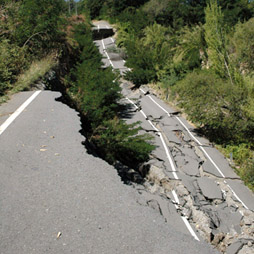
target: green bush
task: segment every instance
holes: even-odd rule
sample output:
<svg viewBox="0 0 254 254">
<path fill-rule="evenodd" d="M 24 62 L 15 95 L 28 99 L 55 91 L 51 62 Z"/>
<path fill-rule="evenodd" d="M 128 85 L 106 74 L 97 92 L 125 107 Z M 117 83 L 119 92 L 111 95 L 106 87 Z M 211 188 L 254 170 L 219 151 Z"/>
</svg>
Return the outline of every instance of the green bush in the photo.
<svg viewBox="0 0 254 254">
<path fill-rule="evenodd" d="M 46 51 L 50 50 L 55 47 L 60 46 L 56 44 L 61 41 L 64 33 L 61 31 L 60 26 L 63 22 L 61 14 L 63 13 L 65 6 L 65 0 L 47 0 L 39 1 L 27 0 L 23 0 L 20 6 L 18 15 L 19 17 L 19 24 L 15 31 L 15 38 L 19 46 L 29 45 L 29 49 L 32 54 L 37 55 L 43 54 L 44 56 Z"/>
<path fill-rule="evenodd" d="M 171 30 L 160 25 L 156 23 L 152 25 L 147 27 L 143 30 L 144 37 L 140 39 L 139 38 L 130 36 L 124 43 L 128 56 L 126 64 L 133 71 L 126 74 L 126 78 L 130 80 L 138 86 L 158 79 L 160 73 L 170 61 L 172 53 L 171 46 L 169 39 L 169 35 L 171 32 Z"/>
<path fill-rule="evenodd" d="M 230 158 L 230 154 L 232 154 L 234 162 L 236 163 L 236 169 L 238 173 L 248 186 L 254 191 L 254 152 L 250 145 L 245 143 L 241 143 L 243 144 L 235 145 L 227 145 L 224 150 L 226 152 L 226 156 Z"/>
<path fill-rule="evenodd" d="M 254 43 L 253 39 L 254 35 L 254 18 L 251 19 L 245 23 L 239 23 L 236 25 L 235 32 L 232 38 L 231 39 L 231 43 L 233 50 L 233 55 L 235 58 L 236 63 L 241 70 L 249 72 L 254 71 Z"/>
<path fill-rule="evenodd" d="M 113 163 L 118 160 L 125 164 L 133 167 L 137 167 L 139 163 L 143 162 L 149 159 L 149 154 L 155 147 L 148 142 L 151 138 L 147 135 L 137 135 L 140 129 L 137 125 L 137 123 L 130 125 L 119 119 L 118 116 L 122 107 L 119 102 L 122 97 L 117 75 L 113 73 L 111 68 L 102 69 L 101 55 L 92 40 L 92 33 L 82 25 L 78 25 L 75 30 L 75 38 L 79 45 L 80 53 L 80 57 L 78 63 L 72 71 L 68 78 L 69 82 L 68 93 L 75 102 L 79 109 L 85 117 L 87 136 L 90 141 L 95 146 L 98 153 L 110 163 Z"/>
<path fill-rule="evenodd" d="M 238 143 L 240 142 L 253 140 L 253 136 L 252 136 L 254 128 L 254 119 L 250 119 L 246 114 L 245 109 L 247 102 L 247 89 L 243 86 L 232 85 L 229 81 L 220 78 L 211 71 L 207 71 L 203 70 L 190 73 L 174 87 L 174 90 L 179 96 L 178 100 L 183 108 L 184 108 L 190 119 L 204 129 L 210 137 L 220 143 L 225 143 L 233 140 Z"/>
<path fill-rule="evenodd" d="M 11 44 L 9 40 L 5 39 L 0 42 L 0 96 L 4 95 L 4 94 L 6 90 L 11 88 L 13 83 L 15 82 L 18 74 L 24 69 L 27 64 L 27 60 L 25 58 L 25 49 L 19 47 L 14 44 Z"/>
<path fill-rule="evenodd" d="M 138 135 L 138 131 L 142 128 L 137 127 L 137 123 L 129 125 L 123 121 L 116 118 L 113 119 L 104 122 L 95 129 L 94 130 L 90 140 L 97 148 L 100 154 L 105 157 L 108 162 L 113 163 L 118 160 L 127 165 L 131 167 L 136 167 L 141 163 L 149 159 L 149 155 L 154 148 L 152 144 L 146 142 L 152 138 L 148 135 Z"/>
</svg>

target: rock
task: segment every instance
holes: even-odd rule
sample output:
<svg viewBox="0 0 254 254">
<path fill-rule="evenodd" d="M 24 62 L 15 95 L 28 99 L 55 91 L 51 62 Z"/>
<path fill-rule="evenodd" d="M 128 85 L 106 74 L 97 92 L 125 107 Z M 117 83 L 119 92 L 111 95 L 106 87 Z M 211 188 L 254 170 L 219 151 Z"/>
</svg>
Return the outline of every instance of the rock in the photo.
<svg viewBox="0 0 254 254">
<path fill-rule="evenodd" d="M 220 219 L 219 219 L 217 211 L 214 211 L 211 206 L 206 207 L 208 208 L 202 208 L 203 211 L 204 209 L 204 211 L 210 219 L 210 227 L 213 228 L 219 228 L 220 224 Z"/>
<path fill-rule="evenodd" d="M 151 165 L 150 163 L 144 163 L 146 164 L 142 164 L 139 168 L 138 170 L 140 174 L 142 177 L 146 177 L 146 176 L 150 169 Z"/>
<path fill-rule="evenodd" d="M 213 236 L 212 244 L 215 246 L 218 246 L 221 241 L 225 238 L 225 235 L 222 233 L 218 233 L 214 235 Z M 212 231 L 212 234 L 216 233 L 216 231 Z"/>
<path fill-rule="evenodd" d="M 159 168 L 153 165 L 151 165 L 150 169 L 147 175 L 147 179 L 152 182 L 158 184 L 160 184 L 161 180 L 166 178 L 166 176 L 162 168 Z"/>
</svg>

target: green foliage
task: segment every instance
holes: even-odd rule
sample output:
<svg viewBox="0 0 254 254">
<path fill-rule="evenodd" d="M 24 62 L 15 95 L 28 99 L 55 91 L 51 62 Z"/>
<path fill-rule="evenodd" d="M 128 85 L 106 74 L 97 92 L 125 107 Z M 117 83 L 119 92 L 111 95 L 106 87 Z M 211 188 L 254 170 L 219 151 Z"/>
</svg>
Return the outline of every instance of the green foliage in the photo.
<svg viewBox="0 0 254 254">
<path fill-rule="evenodd" d="M 151 136 L 147 135 L 138 135 L 138 133 L 141 128 L 137 127 L 137 123 L 128 125 L 123 121 L 116 118 L 113 119 L 104 122 L 95 129 L 90 139 L 94 145 L 98 148 L 99 153 L 105 156 L 106 160 L 111 163 L 113 163 L 118 160 L 127 165 L 131 167 L 135 167 L 141 163 L 149 159 L 149 155 L 154 148 L 154 146 L 146 141 L 151 140 Z"/>
<path fill-rule="evenodd" d="M 233 56 L 235 59 L 236 64 L 237 64 L 239 69 L 249 72 L 250 72 L 254 71 L 254 40 L 253 42 L 254 34 L 254 18 L 253 18 L 248 21 L 244 23 L 239 23 L 236 25 L 235 32 L 231 40 L 232 49 Z"/>
<path fill-rule="evenodd" d="M 61 20 L 60 16 L 66 1 L 62 0 L 48 0 L 30 1 L 32 0 L 15 1 L 9 0 L 11 1 L 2 1 L 0 5 L 0 16 L 1 20 L 0 25 L 0 96 L 4 94 L 11 89 L 18 90 L 22 87 L 29 87 L 30 84 L 20 86 L 17 82 L 17 77 L 27 70 L 33 61 L 52 52 L 52 50 L 60 46 L 59 43 L 62 33 L 59 28 L 59 24 Z M 35 73 L 29 72 L 33 77 L 25 79 L 28 80 L 34 80 Z M 19 88 L 16 88 L 17 84 Z"/>
<path fill-rule="evenodd" d="M 218 1 L 220 6 L 221 6 L 225 17 L 224 22 L 229 26 L 233 26 L 238 22 L 240 21 L 243 22 L 248 20 L 252 17 L 254 13 L 253 6 L 254 8 L 253 1 L 239 0 L 221 0 L 219 1 Z"/>
<path fill-rule="evenodd" d="M 27 45 L 31 46 L 29 48 L 33 54 L 43 53 L 47 49 L 52 48 L 56 42 L 58 42 L 62 37 L 62 33 L 59 26 L 62 21 L 60 16 L 64 9 L 65 5 L 64 0 L 40 0 L 36 1 L 30 0 L 24 0 L 21 4 L 19 10 L 19 14 L 20 24 L 15 31 L 15 37 L 17 41 L 20 46 Z"/>
<path fill-rule="evenodd" d="M 119 120 L 118 116 L 120 109 L 119 101 L 122 97 L 120 91 L 117 75 L 113 73 L 111 68 L 102 69 L 101 56 L 97 48 L 93 42 L 91 33 L 89 29 L 83 25 L 78 25 L 75 30 L 75 38 L 79 45 L 80 53 L 80 57 L 78 63 L 72 71 L 69 77 L 70 84 L 68 88 L 68 92 L 72 99 L 74 99 L 79 109 L 86 118 L 87 124 L 88 137 L 91 143 L 95 146 L 98 153 L 110 163 L 113 163 L 118 160 L 132 167 L 137 167 L 139 163 L 148 160 L 150 152 L 154 149 L 154 146 L 147 142 L 151 139 L 148 135 L 137 135 L 140 129 L 137 124 L 127 125 L 124 121 Z"/>
<path fill-rule="evenodd" d="M 186 65 L 186 69 L 191 69 L 196 68 L 201 66 L 201 62 L 206 60 L 207 55 L 206 50 L 206 44 L 204 36 L 204 30 L 202 26 L 200 25 L 196 25 L 198 26 L 189 27 L 185 27 L 180 31 L 180 35 L 178 37 L 178 43 L 174 56 L 174 62 L 177 63 L 183 63 Z"/>
<path fill-rule="evenodd" d="M 4 95 L 4 94 L 6 90 L 11 88 L 13 83 L 17 80 L 16 79 L 17 75 L 24 69 L 26 64 L 27 64 L 25 58 L 25 49 L 19 47 L 10 43 L 9 39 L 5 39 L 0 42 L 0 96 Z"/>
<path fill-rule="evenodd" d="M 224 17 L 222 13 L 221 8 L 217 4 L 217 0 L 210 0 L 209 4 L 205 10 L 206 18 L 206 22 L 204 27 L 205 29 L 205 38 L 208 48 L 207 50 L 209 62 L 210 67 L 222 78 L 227 77 L 231 78 L 231 74 L 229 68 L 229 61 L 226 49 L 225 33 L 223 23 L 224 25 Z"/>
<path fill-rule="evenodd" d="M 205 130 L 212 140 L 216 140 L 217 143 L 232 141 L 236 142 L 236 143 L 253 140 L 254 123 L 254 119 L 249 118 L 244 109 L 248 105 L 246 99 L 247 90 L 243 87 L 236 86 L 232 86 L 231 83 L 220 78 L 210 71 L 197 71 L 187 75 L 183 80 L 176 85 L 175 92 L 179 94 L 179 100 L 180 104 L 186 111 L 191 121 L 197 124 Z"/>
<path fill-rule="evenodd" d="M 0 6 L 0 15 L 1 19 L 0 26 L 0 40 L 4 39 L 8 39 L 9 40 L 13 43 L 15 43 L 15 38 L 14 33 L 20 21 L 18 14 L 18 11 L 20 7 L 20 2 L 6 1 L 4 2 L 6 3 L 1 3 Z"/>
<path fill-rule="evenodd" d="M 144 5 L 143 10 L 148 16 L 150 20 L 155 21 L 160 24 L 161 24 L 173 27 L 175 29 L 179 29 L 186 25 L 190 25 L 199 23 L 204 21 L 204 8 L 206 5 L 206 0 L 200 1 L 186 1 L 178 0 L 174 1 L 162 0 L 151 0 L 146 4 Z"/>
<path fill-rule="evenodd" d="M 144 36 L 142 39 L 129 37 L 124 44 L 126 48 L 128 56 L 126 65 L 132 69 L 132 72 L 128 72 L 126 75 L 126 78 L 134 82 L 138 86 L 142 84 L 150 82 L 154 80 L 158 80 L 158 73 L 164 68 L 165 64 L 169 61 L 169 57 L 171 53 L 171 49 L 170 45 L 169 36 L 171 30 L 164 27 L 156 23 L 152 25 L 147 27 L 143 30 Z"/>
<path fill-rule="evenodd" d="M 90 13 L 91 19 L 93 19 L 99 16 L 100 14 L 100 12 L 102 8 L 105 1 L 103 0 L 86 0 L 82 2 L 85 2 L 86 7 L 89 11 Z"/>
<path fill-rule="evenodd" d="M 71 73 L 71 77 L 75 77 L 69 90 L 72 94 L 76 94 L 76 100 L 78 100 L 79 105 L 89 122 L 96 126 L 100 124 L 100 122 L 110 119 L 115 115 L 118 109 L 117 101 L 121 98 L 119 84 L 113 80 L 116 80 L 116 76 L 110 69 L 102 70 L 101 56 L 92 40 L 92 36 L 90 31 L 86 31 L 86 27 L 82 24 L 77 26 L 75 33 L 75 38 L 79 44 L 81 52 L 80 57 L 80 62 Z"/>
<path fill-rule="evenodd" d="M 223 150 L 228 158 L 229 156 L 230 158 L 230 154 L 232 154 L 233 159 L 236 164 L 236 169 L 239 174 L 246 184 L 254 191 L 254 152 L 250 145 L 246 143 L 242 143 L 238 145 L 227 145 Z"/>
<path fill-rule="evenodd" d="M 144 28 L 154 22 L 150 22 L 150 21 L 142 10 L 133 8 L 134 7 L 130 7 L 126 9 L 120 14 L 116 17 L 114 18 L 119 24 L 128 23 L 129 25 L 129 34 L 135 34 L 135 36 L 139 37 L 139 38 L 143 36 L 143 30 Z"/>
<path fill-rule="evenodd" d="M 224 1 L 211 0 L 195 1 L 186 1 L 150 0 L 138 10 L 134 8 L 119 9 L 117 17 L 118 25 L 118 44 L 126 51 L 127 59 L 126 65 L 131 68 L 131 72 L 126 73 L 126 77 L 138 86 L 142 84 L 157 81 L 157 88 L 163 91 L 167 100 L 173 94 L 193 122 L 197 124 L 201 131 L 208 136 L 211 140 L 224 145 L 234 143 L 240 154 L 244 153 L 241 144 L 252 144 L 254 140 L 254 64 L 253 41 L 254 33 L 253 26 L 254 2 L 242 0 Z M 237 159 L 242 166 L 238 173 L 253 187 L 253 153 L 246 153 L 243 160 Z M 234 26 L 239 21 L 243 22 Z"/>
</svg>

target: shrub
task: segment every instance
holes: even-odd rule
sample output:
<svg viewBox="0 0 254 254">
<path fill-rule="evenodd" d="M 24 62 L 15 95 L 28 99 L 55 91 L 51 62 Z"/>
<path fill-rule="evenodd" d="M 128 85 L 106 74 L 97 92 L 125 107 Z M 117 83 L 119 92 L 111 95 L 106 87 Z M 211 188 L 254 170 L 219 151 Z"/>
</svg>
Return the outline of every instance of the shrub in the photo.
<svg viewBox="0 0 254 254">
<path fill-rule="evenodd" d="M 179 99 L 180 104 L 185 110 L 191 120 L 196 123 L 205 130 L 210 137 L 220 143 L 222 142 L 226 143 L 228 141 L 233 140 L 237 143 L 254 138 L 248 135 L 253 132 L 254 124 L 254 120 L 249 118 L 246 114 L 245 110 L 247 94 L 247 89 L 243 86 L 232 85 L 229 81 L 220 78 L 211 71 L 197 71 L 187 75 L 186 77 L 175 86 L 174 91 L 179 94 Z"/>
<path fill-rule="evenodd" d="M 5 39 L 0 42 L 0 96 L 4 94 L 6 90 L 11 88 L 13 83 L 17 80 L 16 79 L 17 75 L 24 69 L 27 64 L 25 57 L 25 50 L 19 47 L 14 44 L 11 44 L 9 40 Z"/>
<path fill-rule="evenodd" d="M 172 55 L 170 42 L 168 39 L 171 30 L 155 23 L 153 25 L 146 27 L 143 31 L 144 37 L 140 39 L 139 38 L 130 36 L 125 42 L 124 45 L 126 48 L 128 57 L 127 60 L 126 65 L 132 69 L 132 72 L 127 73 L 126 78 L 130 80 L 138 86 L 145 83 L 148 83 L 154 80 L 158 80 L 158 73 L 163 70 L 165 66 L 170 60 L 170 56 Z"/>
<path fill-rule="evenodd" d="M 148 160 L 150 152 L 154 149 L 154 146 L 147 142 L 151 139 L 149 135 L 137 135 L 141 127 L 137 127 L 137 123 L 129 125 L 118 118 L 121 108 L 119 101 L 122 97 L 117 75 L 113 73 L 111 68 L 102 69 L 101 56 L 98 50 L 92 40 L 92 35 L 90 31 L 86 31 L 83 25 L 77 25 L 75 32 L 75 38 L 79 44 L 80 56 L 78 63 L 72 71 L 68 78 L 70 82 L 68 92 L 72 99 L 74 99 L 79 109 L 85 117 L 87 123 L 86 128 L 88 138 L 96 148 L 97 152 L 111 164 L 118 160 L 125 164 L 133 167 L 137 167 L 139 163 Z"/>
<path fill-rule="evenodd" d="M 137 123 L 129 125 L 115 117 L 115 118 L 111 120 L 105 121 L 94 130 L 92 135 L 90 139 L 94 145 L 98 148 L 99 153 L 110 163 L 114 163 L 117 159 L 118 160 L 125 164 L 131 167 L 137 167 L 141 163 L 149 159 L 149 155 L 154 148 L 152 144 L 146 142 L 152 138 L 148 135 L 138 135 L 138 133 L 141 128 L 137 127 Z"/>
<path fill-rule="evenodd" d="M 15 38 L 20 46 L 29 45 L 29 51 L 35 55 L 45 55 L 45 51 L 53 48 L 51 47 L 56 47 L 57 43 L 61 41 L 63 33 L 59 28 L 62 21 L 61 15 L 64 10 L 65 4 L 64 0 L 47 0 L 39 1 L 27 0 L 23 0 L 19 9 L 19 24 L 15 31 Z"/>
<path fill-rule="evenodd" d="M 254 18 L 251 19 L 245 23 L 239 23 L 236 25 L 235 32 L 231 40 L 231 45 L 232 43 L 234 54 L 235 52 L 236 64 L 237 62 L 239 68 L 242 70 L 250 72 L 250 71 L 254 71 L 254 43 L 253 39 L 254 35 Z"/>
<path fill-rule="evenodd" d="M 254 191 L 254 152 L 250 145 L 245 143 L 242 143 L 238 145 L 227 145 L 224 150 L 226 152 L 226 156 L 230 158 L 230 154 L 232 154 L 234 162 L 235 162 L 237 166 L 236 169 L 238 173 L 247 185 Z"/>
</svg>

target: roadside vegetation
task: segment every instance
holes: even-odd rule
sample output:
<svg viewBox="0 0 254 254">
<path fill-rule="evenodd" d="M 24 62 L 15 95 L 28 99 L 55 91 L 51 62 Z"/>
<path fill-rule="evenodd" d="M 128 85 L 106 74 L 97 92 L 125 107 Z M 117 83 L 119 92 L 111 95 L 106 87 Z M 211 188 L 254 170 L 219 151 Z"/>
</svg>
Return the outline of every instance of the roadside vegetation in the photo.
<svg viewBox="0 0 254 254">
<path fill-rule="evenodd" d="M 56 56 L 61 50 L 64 37 L 63 28 L 64 24 L 63 13 L 65 9 L 65 3 L 61 0 L 34 1 L 30 0 L 19 1 L 7 0 L 2 0 L 0 4 L 0 97 L 2 102 L 12 93 L 23 90 L 29 90 L 33 82 L 44 76 L 49 70 L 55 66 L 57 60 Z"/>
<path fill-rule="evenodd" d="M 53 68 L 61 82 L 60 90 L 67 95 L 72 104 L 78 109 L 85 121 L 84 128 L 86 137 L 96 153 L 112 164 L 120 162 L 135 169 L 149 159 L 149 155 L 154 148 L 151 141 L 151 135 L 139 135 L 140 128 L 138 123 L 127 125 L 119 116 L 124 107 L 120 105 L 121 91 L 118 81 L 118 75 L 110 68 L 102 69 L 102 58 L 97 47 L 93 43 L 89 16 L 83 2 L 78 3 L 78 9 L 83 15 L 75 16 L 75 1 L 53 0 L 34 1 L 30 0 L 17 1 L 11 0 L 2 0 L 0 6 L 0 102 L 4 101 L 13 93 L 30 89 L 34 82 L 43 77 Z"/>
<path fill-rule="evenodd" d="M 149 155 L 155 147 L 150 143 L 151 137 L 145 134 L 140 136 L 138 133 L 140 129 L 137 123 L 129 125 L 120 119 L 119 115 L 123 108 L 120 103 L 121 95 L 121 89 L 118 82 L 118 75 L 114 73 L 111 68 L 102 69 L 102 57 L 94 43 L 93 44 L 91 29 L 90 25 L 80 24 L 75 27 L 74 34 L 74 38 L 78 46 L 79 57 L 77 62 L 72 69 L 66 80 L 66 85 L 67 93 L 74 102 L 79 111 L 84 115 L 86 123 L 86 135 L 90 143 L 98 154 L 112 164 L 118 161 L 131 167 L 136 168 L 143 162 L 149 160 Z"/>
<path fill-rule="evenodd" d="M 155 87 L 163 93 L 166 99 L 173 102 L 187 113 L 189 119 L 196 125 L 200 132 L 205 135 L 213 142 L 218 145 L 225 155 L 232 155 L 234 160 L 236 170 L 249 187 L 254 191 L 254 83 L 253 79 L 254 73 L 254 2 L 241 0 L 221 1 L 211 0 L 197 1 L 139 0 L 141 1 L 85 0 L 81 2 L 89 8 L 92 18 L 105 18 L 117 24 L 118 30 L 117 44 L 126 52 L 126 65 L 133 70 L 125 76 L 138 87 L 143 84 L 153 83 Z"/>
</svg>

